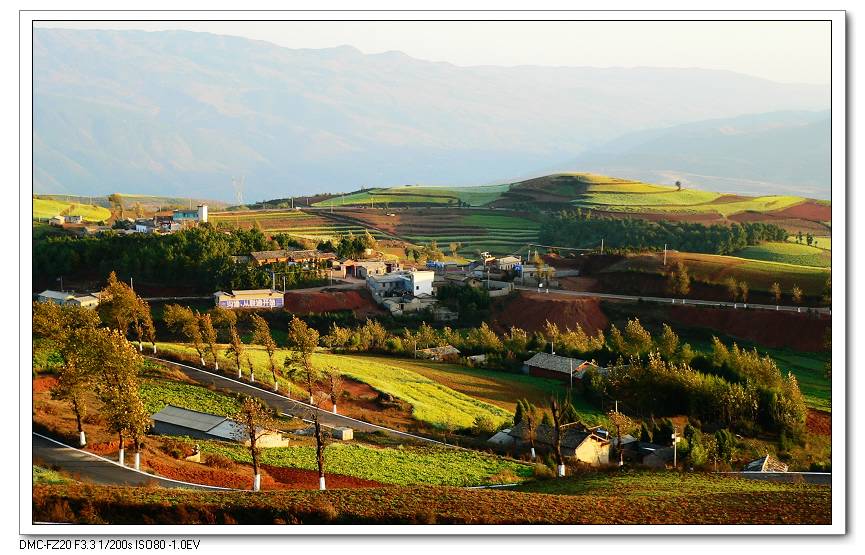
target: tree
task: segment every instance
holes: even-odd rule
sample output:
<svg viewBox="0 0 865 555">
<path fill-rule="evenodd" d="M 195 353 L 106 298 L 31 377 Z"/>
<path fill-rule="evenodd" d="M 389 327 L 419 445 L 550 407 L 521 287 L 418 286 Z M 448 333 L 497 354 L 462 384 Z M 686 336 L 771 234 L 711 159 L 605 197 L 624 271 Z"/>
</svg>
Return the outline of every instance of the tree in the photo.
<svg viewBox="0 0 865 555">
<path fill-rule="evenodd" d="M 460 242 L 453 241 L 455 242 L 450 242 L 449 247 L 450 252 L 452 257 L 457 257 L 459 249 L 463 246 Z"/>
<path fill-rule="evenodd" d="M 197 316 L 201 330 L 201 334 L 207 348 L 207 351 L 210 353 L 213 363 L 214 370 L 218 371 L 219 367 L 218 362 L 217 333 L 212 321 L 210 314 L 207 313 L 203 314 L 197 314 Z"/>
<path fill-rule="evenodd" d="M 716 443 L 717 455 L 719 459 L 730 464 L 735 453 L 736 440 L 734 435 L 728 429 L 720 429 L 715 432 L 714 438 Z"/>
<path fill-rule="evenodd" d="M 234 431 L 235 437 L 247 444 L 252 459 L 253 471 L 253 491 L 260 491 L 261 476 L 259 470 L 259 462 L 261 451 L 258 441 L 269 429 L 274 427 L 273 419 L 270 411 L 256 397 L 244 396 L 241 401 L 239 408 L 232 418 L 240 424 Z"/>
<path fill-rule="evenodd" d="M 803 293 L 802 289 L 797 285 L 794 284 L 791 291 L 791 296 L 794 303 L 798 305 L 801 304 Z"/>
<path fill-rule="evenodd" d="M 637 317 L 633 319 L 629 319 L 625 327 L 624 333 L 625 345 L 627 354 L 633 354 L 638 356 L 647 353 L 652 348 L 652 338 L 650 333 L 642 327 Z"/>
<path fill-rule="evenodd" d="M 617 450 L 621 453 L 623 449 L 622 446 L 622 432 L 623 430 L 627 431 L 634 427 L 634 422 L 624 414 L 616 411 L 611 411 L 607 414 L 609 419 L 616 431 L 617 443 Z"/>
<path fill-rule="evenodd" d="M 115 272 L 111 271 L 108 277 L 106 286 L 100 293 L 100 300 L 97 310 L 102 320 L 111 328 L 120 331 L 125 337 L 136 316 L 139 307 L 136 296 L 129 285 L 118 280 Z"/>
<path fill-rule="evenodd" d="M 669 360 L 673 358 L 678 350 L 679 342 L 679 338 L 669 325 L 665 323 L 662 327 L 662 333 L 656 343 L 658 350 L 662 356 Z"/>
<path fill-rule="evenodd" d="M 57 376 L 57 384 L 51 391 L 52 398 L 68 401 L 76 418 L 77 430 L 79 434 L 79 445 L 83 447 L 86 443 L 86 436 L 83 426 L 83 420 L 87 414 L 86 395 L 92 387 L 90 375 L 72 359 L 60 366 Z"/>
<path fill-rule="evenodd" d="M 684 296 L 688 295 L 690 291 L 690 285 L 691 279 L 687 268 L 680 259 L 676 264 L 674 270 L 668 275 L 667 286 L 669 293 L 673 295 Z"/>
<path fill-rule="evenodd" d="M 324 473 L 325 463 L 325 450 L 327 442 L 327 434 L 322 429 L 319 417 L 319 410 L 311 410 L 309 417 L 313 422 L 314 437 L 316 442 L 316 459 L 319 476 L 319 490 L 326 490 L 325 471 Z M 316 391 L 311 400 L 311 404 L 316 408 L 320 408 L 323 401 L 327 396 L 324 392 Z"/>
<path fill-rule="evenodd" d="M 730 276 L 725 280 L 725 284 L 728 293 L 730 297 L 731 301 L 735 303 L 738 299 L 739 295 L 739 285 L 734 277 Z"/>
<path fill-rule="evenodd" d="M 770 294 L 772 295 L 777 305 L 779 305 L 781 300 L 782 294 L 782 290 L 780 284 L 777 282 L 773 282 L 769 289 Z"/>
<path fill-rule="evenodd" d="M 831 305 L 831 274 L 825 282 L 822 296 L 823 300 L 826 304 Z"/>
<path fill-rule="evenodd" d="M 682 186 L 681 182 L 677 180 L 676 182 L 675 180 L 675 185 L 677 189 L 677 191 L 681 191 L 682 190 Z"/>
<path fill-rule="evenodd" d="M 236 326 L 229 329 L 229 345 L 226 350 L 226 354 L 234 357 L 239 380 L 242 377 L 242 366 L 241 361 L 245 353 L 244 345 L 237 331 Z"/>
<path fill-rule="evenodd" d="M 749 284 L 744 280 L 739 283 L 738 288 L 740 297 L 743 303 L 747 303 L 748 299 L 749 291 Z"/>
<path fill-rule="evenodd" d="M 557 477 L 565 477 L 565 467 L 561 449 L 563 423 L 567 404 L 559 400 L 554 396 L 550 396 L 549 406 L 553 422 L 553 452 L 557 466 Z"/>
<path fill-rule="evenodd" d="M 92 376 L 96 392 L 103 404 L 108 430 L 119 435 L 119 459 L 122 465 L 124 461 L 124 439 L 129 436 L 133 439 L 136 469 L 140 468 L 140 447 L 144 434 L 150 425 L 150 420 L 140 395 L 139 369 L 143 361 L 142 357 L 118 330 L 110 330 L 106 328 L 76 330 L 73 335 L 72 348 L 76 350 L 76 362 L 82 370 Z"/>
<path fill-rule="evenodd" d="M 253 314 L 251 320 L 253 328 L 252 339 L 252 344 L 257 344 L 263 347 L 267 353 L 274 386 L 274 391 L 278 391 L 279 386 L 276 371 L 276 365 L 274 356 L 277 348 L 277 346 L 273 338 L 267 321 L 262 317 L 257 314 Z"/>
<path fill-rule="evenodd" d="M 314 328 L 310 328 L 304 321 L 294 316 L 289 324 L 288 335 L 288 346 L 294 352 L 292 356 L 286 358 L 285 364 L 289 367 L 294 377 L 298 377 L 305 384 L 309 397 L 309 402 L 313 403 L 314 385 L 320 376 L 312 361 L 312 356 L 318 344 L 319 334 Z"/>
<path fill-rule="evenodd" d="M 535 446 L 535 442 L 537 438 L 537 428 L 540 421 L 540 410 L 535 406 L 526 400 L 522 400 L 522 422 L 524 422 L 522 440 L 529 442 L 531 459 L 534 460 L 536 456 Z"/>
<path fill-rule="evenodd" d="M 193 345 L 198 355 L 201 366 L 205 366 L 203 346 L 203 340 L 197 312 L 187 307 L 175 304 L 165 306 L 163 316 L 163 320 L 168 328 L 180 335 L 189 343 Z"/>
<path fill-rule="evenodd" d="M 645 421 L 641 421 L 641 428 L 640 441 L 644 443 L 652 443 L 652 435 Z"/>
<path fill-rule="evenodd" d="M 338 414 L 337 404 L 338 400 L 344 389 L 344 382 L 341 375 L 337 369 L 333 367 L 327 367 L 322 374 L 322 382 L 326 393 L 332 404 L 332 410 L 333 414 Z"/>
</svg>

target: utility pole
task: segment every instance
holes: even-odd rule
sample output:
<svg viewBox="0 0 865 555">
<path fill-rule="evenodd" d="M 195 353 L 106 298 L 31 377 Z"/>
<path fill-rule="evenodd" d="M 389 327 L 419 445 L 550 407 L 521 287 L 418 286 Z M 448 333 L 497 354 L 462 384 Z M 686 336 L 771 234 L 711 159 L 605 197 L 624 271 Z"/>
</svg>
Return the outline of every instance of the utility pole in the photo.
<svg viewBox="0 0 865 555">
<path fill-rule="evenodd" d="M 131 278 L 130 276 L 130 289 L 134 291 L 133 280 L 132 276 Z"/>
<path fill-rule="evenodd" d="M 272 271 L 272 290 L 275 290 L 275 273 L 276 272 Z"/>
<path fill-rule="evenodd" d="M 666 266 L 667 252 L 667 245 L 665 242 L 664 249 L 664 254 L 663 265 Z"/>
<path fill-rule="evenodd" d="M 573 383 L 573 359 L 569 357 L 569 365 L 570 371 L 569 373 L 570 379 L 569 389 L 572 393 Z"/>
<path fill-rule="evenodd" d="M 601 243 L 601 254 L 603 254 L 604 250 L 604 238 L 602 238 Z"/>
<path fill-rule="evenodd" d="M 287 291 L 286 290 L 286 276 L 287 275 L 283 274 L 283 292 Z"/>
</svg>

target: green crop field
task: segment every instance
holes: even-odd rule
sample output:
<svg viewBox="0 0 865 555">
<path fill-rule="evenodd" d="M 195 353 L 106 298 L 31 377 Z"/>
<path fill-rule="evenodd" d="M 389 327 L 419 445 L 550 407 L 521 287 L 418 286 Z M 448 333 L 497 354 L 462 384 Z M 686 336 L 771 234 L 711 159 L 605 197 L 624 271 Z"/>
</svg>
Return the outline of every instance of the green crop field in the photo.
<svg viewBox="0 0 865 555">
<path fill-rule="evenodd" d="M 443 447 L 415 447 L 381 448 L 355 444 L 334 443 L 325 448 L 325 468 L 326 472 L 378 481 L 385 484 L 402 485 L 472 486 L 524 480 L 532 476 L 532 466 L 475 451 Z M 315 446 L 263 448 L 260 462 L 265 465 L 310 470 L 317 470 Z M 199 441 L 203 453 L 218 453 L 240 463 L 252 463 L 248 449 L 240 445 L 208 441 Z"/>
<path fill-rule="evenodd" d="M 463 394 L 404 367 L 399 359 L 380 359 L 323 353 L 316 353 L 312 359 L 318 368 L 333 367 L 345 376 L 367 384 L 375 390 L 389 394 L 410 404 L 414 418 L 439 428 L 452 428 L 471 427 L 476 417 L 487 417 L 498 425 L 512 418 L 511 413 L 493 404 Z M 259 346 L 248 346 L 247 351 L 256 368 L 256 379 L 266 385 L 273 385 L 266 354 Z M 174 343 L 158 343 L 160 350 L 172 353 L 189 355 L 195 352 L 190 346 Z M 299 386 L 280 379 L 280 389 L 284 390 L 291 385 L 293 393 L 303 393 Z M 291 351 L 280 348 L 275 355 L 279 365 Z"/>
<path fill-rule="evenodd" d="M 827 251 L 832 251 L 832 240 L 830 236 L 815 236 L 812 246 L 819 249 Z M 791 234 L 786 241 L 789 243 L 808 246 L 803 236 L 803 243 L 798 243 L 796 235 Z"/>
<path fill-rule="evenodd" d="M 831 251 L 803 244 L 789 242 L 769 242 L 744 248 L 736 253 L 738 257 L 750 259 L 785 263 L 804 266 L 831 267 Z"/>
<path fill-rule="evenodd" d="M 536 231 L 540 228 L 540 223 L 523 217 L 497 214 L 486 214 L 474 213 L 460 218 L 460 223 L 465 225 L 481 227 L 498 230 L 505 232 L 517 230 Z"/>
<path fill-rule="evenodd" d="M 218 393 L 197 385 L 159 380 L 149 380 L 142 383 L 140 390 L 146 408 L 150 415 L 162 410 L 167 404 L 191 410 L 226 416 L 233 414 L 240 405 L 234 398 L 224 394 Z"/>
<path fill-rule="evenodd" d="M 85 221 L 94 222 L 105 221 L 111 217 L 110 211 L 106 208 L 88 204 L 73 203 L 59 200 L 33 198 L 33 219 L 40 219 L 44 220 L 59 215 L 80 215 Z"/>
<path fill-rule="evenodd" d="M 400 366 L 424 376 L 458 392 L 513 412 L 519 399 L 526 399 L 538 406 L 546 406 L 551 395 L 560 395 L 566 390 L 561 381 L 477 368 L 469 368 L 461 365 L 411 360 L 399 360 Z M 574 396 L 572 401 L 579 416 L 584 423 L 592 425 L 606 423 L 605 415 L 598 409 L 590 405 L 580 396 Z M 381 357 L 382 362 L 394 360 Z M 375 359 L 380 357 L 363 357 Z"/>
</svg>

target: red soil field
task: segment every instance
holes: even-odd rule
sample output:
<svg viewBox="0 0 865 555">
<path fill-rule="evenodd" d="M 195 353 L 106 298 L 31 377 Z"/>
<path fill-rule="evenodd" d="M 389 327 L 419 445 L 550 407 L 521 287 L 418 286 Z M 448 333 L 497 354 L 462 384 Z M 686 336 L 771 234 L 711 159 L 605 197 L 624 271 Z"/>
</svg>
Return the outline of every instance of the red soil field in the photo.
<svg viewBox="0 0 865 555">
<path fill-rule="evenodd" d="M 810 201 L 809 201 L 781 210 L 771 213 L 782 217 L 821 221 L 831 221 L 831 206 L 820 204 Z"/>
<path fill-rule="evenodd" d="M 379 314 L 384 312 L 373 300 L 369 293 L 365 290 L 337 290 L 302 293 L 287 292 L 284 297 L 284 307 L 286 311 L 301 314 L 319 313 L 346 310 L 353 311 L 361 315 L 370 314 Z"/>
<path fill-rule="evenodd" d="M 578 323 L 586 333 L 593 334 L 608 327 L 609 321 L 601 310 L 598 299 L 565 297 L 554 294 L 544 294 L 520 292 L 517 296 L 506 300 L 493 308 L 492 325 L 497 331 L 502 332 L 513 326 L 529 331 L 542 330 L 547 320 L 563 328 L 575 329 Z"/>
<path fill-rule="evenodd" d="M 262 465 L 262 469 L 274 480 L 275 489 L 318 489 L 319 483 L 317 471 L 306 470 L 291 468 L 275 467 L 267 465 Z M 378 482 L 355 477 L 333 474 L 326 474 L 326 485 L 329 489 L 340 488 L 361 488 L 382 487 L 385 485 Z"/>
<path fill-rule="evenodd" d="M 826 412 L 813 409 L 809 409 L 807 416 L 806 425 L 809 433 L 821 435 L 831 436 L 831 414 Z"/>
<path fill-rule="evenodd" d="M 758 343 L 771 348 L 789 348 L 800 351 L 809 352 L 823 351 L 824 331 L 831 327 L 831 318 L 815 318 L 805 314 L 785 313 L 761 310 L 739 310 L 717 309 L 704 307 L 670 306 L 668 312 L 670 319 L 675 322 L 691 326 L 710 328 L 731 336 Z"/>
</svg>

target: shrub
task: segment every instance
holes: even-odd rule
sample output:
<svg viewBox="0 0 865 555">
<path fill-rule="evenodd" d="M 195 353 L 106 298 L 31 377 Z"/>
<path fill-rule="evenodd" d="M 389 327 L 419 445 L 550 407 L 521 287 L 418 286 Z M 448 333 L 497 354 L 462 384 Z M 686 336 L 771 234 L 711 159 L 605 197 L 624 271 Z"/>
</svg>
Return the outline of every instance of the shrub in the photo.
<svg viewBox="0 0 865 555">
<path fill-rule="evenodd" d="M 231 469 L 235 467 L 235 463 L 229 457 L 215 453 L 208 453 L 204 459 L 204 464 L 210 467 L 224 469 Z"/>
<path fill-rule="evenodd" d="M 550 467 L 543 463 L 538 462 L 533 465 L 533 477 L 540 479 L 546 479 L 554 477 L 554 472 Z"/>
</svg>

